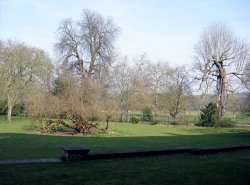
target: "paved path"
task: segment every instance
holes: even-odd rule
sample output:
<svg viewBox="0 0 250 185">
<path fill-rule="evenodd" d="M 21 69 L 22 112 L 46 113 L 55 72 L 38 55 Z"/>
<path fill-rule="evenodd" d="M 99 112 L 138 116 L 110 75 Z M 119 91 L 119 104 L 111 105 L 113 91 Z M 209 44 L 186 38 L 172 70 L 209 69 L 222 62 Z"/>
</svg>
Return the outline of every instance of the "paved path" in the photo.
<svg viewBox="0 0 250 185">
<path fill-rule="evenodd" d="M 24 164 L 39 163 L 59 163 L 64 162 L 59 158 L 45 158 L 43 159 L 31 159 L 15 160 L 0 160 L 0 165 L 3 164 Z"/>
</svg>

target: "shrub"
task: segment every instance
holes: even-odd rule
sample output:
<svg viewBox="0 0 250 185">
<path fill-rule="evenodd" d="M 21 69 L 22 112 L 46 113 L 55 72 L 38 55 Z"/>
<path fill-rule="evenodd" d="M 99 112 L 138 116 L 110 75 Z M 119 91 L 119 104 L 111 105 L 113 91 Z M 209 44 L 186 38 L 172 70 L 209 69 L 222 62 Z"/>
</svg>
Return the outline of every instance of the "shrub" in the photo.
<svg viewBox="0 0 250 185">
<path fill-rule="evenodd" d="M 24 111 L 24 105 L 21 103 L 17 103 L 19 104 L 16 104 L 13 106 L 12 115 L 15 116 L 22 114 Z"/>
<path fill-rule="evenodd" d="M 18 103 L 14 105 L 12 111 L 12 115 L 15 116 L 22 114 L 24 111 L 24 105 L 22 103 Z M 2 101 L 4 102 L 0 102 L 0 115 L 7 115 L 8 110 L 7 101 Z"/>
<path fill-rule="evenodd" d="M 7 101 L 1 101 L 0 104 L 0 115 L 6 115 L 7 111 Z"/>
<path fill-rule="evenodd" d="M 67 112 L 65 111 L 63 111 L 59 113 L 59 119 L 67 119 Z"/>
<path fill-rule="evenodd" d="M 134 116 L 130 118 L 130 122 L 134 124 L 138 124 L 140 119 L 137 117 Z"/>
<path fill-rule="evenodd" d="M 89 118 L 88 116 L 88 121 L 93 122 L 99 121 L 101 119 L 97 116 L 90 116 Z"/>
<path fill-rule="evenodd" d="M 218 109 L 215 103 L 209 103 L 205 108 L 201 110 L 201 117 L 200 126 L 210 127 L 214 126 L 218 126 L 219 124 L 219 118 Z"/>
<path fill-rule="evenodd" d="M 235 121 L 230 118 L 224 118 L 223 120 L 219 121 L 219 125 L 217 126 L 224 127 L 233 127 L 236 123 L 236 121 Z"/>
<path fill-rule="evenodd" d="M 150 124 L 153 125 L 155 125 L 159 123 L 159 121 L 157 120 L 152 120 Z"/>
<path fill-rule="evenodd" d="M 220 121 L 219 116 L 218 109 L 215 103 L 209 103 L 205 108 L 201 110 L 201 120 L 199 124 L 196 124 L 200 126 L 211 127 L 231 127 L 235 125 L 236 123 L 235 121 L 229 118 L 225 118 L 221 120 Z"/>
<path fill-rule="evenodd" d="M 143 115 L 142 119 L 143 121 L 147 121 L 151 122 L 153 118 L 152 110 L 148 107 L 146 107 L 143 109 L 143 113 L 142 111 Z"/>
</svg>

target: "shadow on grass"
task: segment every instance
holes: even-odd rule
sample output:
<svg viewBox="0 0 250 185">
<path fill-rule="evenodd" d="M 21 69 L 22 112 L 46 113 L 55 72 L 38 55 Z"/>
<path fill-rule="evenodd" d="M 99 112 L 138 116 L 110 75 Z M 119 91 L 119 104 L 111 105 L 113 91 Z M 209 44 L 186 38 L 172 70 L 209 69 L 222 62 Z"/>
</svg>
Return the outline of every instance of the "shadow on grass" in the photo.
<svg viewBox="0 0 250 185">
<path fill-rule="evenodd" d="M 170 147 L 197 147 L 220 146 L 226 146 L 240 144 L 250 144 L 250 138 L 245 136 L 250 132 L 240 132 L 218 134 L 189 135 L 172 134 L 166 133 L 169 136 L 160 136 L 116 137 L 88 136 L 64 136 L 42 135 L 30 134 L 8 133 L 4 133 L 0 134 L 0 160 L 7 159 L 29 159 L 36 158 L 59 157 L 61 156 L 61 146 L 82 146 L 90 149 L 90 152 L 105 152 L 142 149 L 162 149 Z"/>
</svg>

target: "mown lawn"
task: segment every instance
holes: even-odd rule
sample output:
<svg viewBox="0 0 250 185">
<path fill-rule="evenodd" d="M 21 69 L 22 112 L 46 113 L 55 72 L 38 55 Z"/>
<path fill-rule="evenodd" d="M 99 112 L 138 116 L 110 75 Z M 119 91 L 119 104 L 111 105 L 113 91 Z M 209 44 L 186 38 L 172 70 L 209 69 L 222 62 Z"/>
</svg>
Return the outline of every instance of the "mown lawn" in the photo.
<svg viewBox="0 0 250 185">
<path fill-rule="evenodd" d="M 0 184 L 47 184 L 80 184 L 101 185 L 106 184 L 111 185 L 130 184 L 153 185 L 176 184 L 183 185 L 187 184 L 222 185 L 246 185 L 250 184 L 250 151 L 238 151 L 219 154 L 196 156 L 188 154 L 183 154 L 164 156 L 108 160 L 86 161 L 77 163 L 49 164 L 4 165 L 0 165 Z M 15 118 L 11 124 L 6 123 L 5 119 L 0 118 L 0 160 L 7 159 L 23 159 L 36 158 L 57 157 L 61 157 L 61 147 L 79 145 L 89 148 L 92 152 L 103 151 L 112 151 L 134 149 L 147 149 L 172 147 L 181 146 L 223 146 L 237 144 L 243 144 L 250 143 L 250 130 L 237 129 L 233 128 L 207 128 L 181 127 L 154 125 L 155 126 L 140 124 L 136 125 L 132 124 L 112 123 L 110 128 L 115 131 L 109 134 L 86 136 L 61 136 L 40 134 L 34 130 L 34 120 L 27 118 Z"/>
<path fill-rule="evenodd" d="M 188 146 L 193 147 L 197 146 L 201 147 L 210 146 L 224 146 L 229 145 L 250 143 L 249 137 L 247 137 L 250 132 L 249 130 L 245 130 L 232 128 L 205 128 L 183 127 L 169 126 L 121 123 L 112 123 L 110 126 L 113 131 L 111 134 L 93 135 L 89 136 L 80 135 L 74 136 L 63 136 L 48 134 L 50 135 L 41 134 L 35 130 L 34 124 L 38 124 L 34 120 L 27 118 L 14 118 L 13 123 L 8 123 L 2 118 L 0 121 L 0 160 L 7 159 L 27 159 L 34 158 L 57 157 L 61 157 L 61 146 L 83 146 L 90 149 L 93 152 L 100 152 L 137 149 L 155 149 L 182 146 Z"/>
</svg>

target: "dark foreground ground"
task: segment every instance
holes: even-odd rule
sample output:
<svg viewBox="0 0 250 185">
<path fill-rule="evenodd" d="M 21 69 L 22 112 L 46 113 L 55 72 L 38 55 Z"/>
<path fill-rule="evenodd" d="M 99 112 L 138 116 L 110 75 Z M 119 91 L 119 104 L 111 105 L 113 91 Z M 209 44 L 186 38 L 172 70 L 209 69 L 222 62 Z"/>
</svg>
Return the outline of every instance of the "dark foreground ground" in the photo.
<svg viewBox="0 0 250 185">
<path fill-rule="evenodd" d="M 37 164 L 15 165 L 1 165 L 0 182 L 1 185 L 19 184 L 46 185 L 72 184 L 73 185 L 79 184 L 90 185 L 113 185 L 134 185 L 153 185 L 172 184 L 185 185 L 189 184 L 216 185 L 250 185 L 250 151 L 238 151 L 236 152 L 230 152 L 219 154 L 215 154 L 200 156 L 195 156 L 188 154 L 182 154 L 167 156 L 121 159 L 90 161 L 53 164 Z"/>
</svg>

